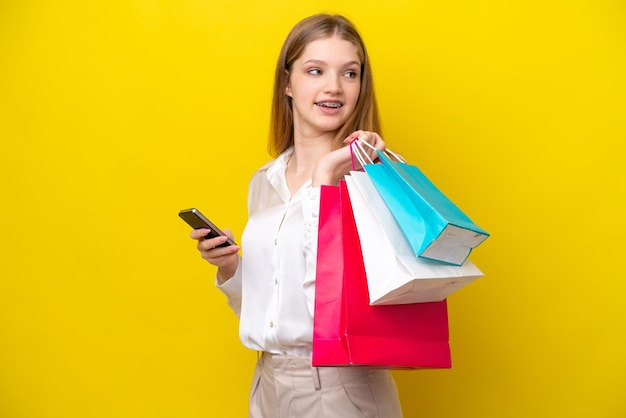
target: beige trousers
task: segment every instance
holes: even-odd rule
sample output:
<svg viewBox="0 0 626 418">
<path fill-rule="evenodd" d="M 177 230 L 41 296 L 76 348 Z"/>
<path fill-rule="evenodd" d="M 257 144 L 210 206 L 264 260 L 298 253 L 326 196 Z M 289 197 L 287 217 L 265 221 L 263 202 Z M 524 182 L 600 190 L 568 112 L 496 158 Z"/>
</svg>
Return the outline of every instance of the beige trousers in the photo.
<svg viewBox="0 0 626 418">
<path fill-rule="evenodd" d="M 365 417 L 390 418 L 401 418 L 402 414 L 397 389 L 389 370 L 363 368 L 341 367 L 311 367 L 311 358 L 304 358 L 274 355 L 263 353 L 257 362 L 250 394 L 250 418 L 361 418 Z"/>
</svg>

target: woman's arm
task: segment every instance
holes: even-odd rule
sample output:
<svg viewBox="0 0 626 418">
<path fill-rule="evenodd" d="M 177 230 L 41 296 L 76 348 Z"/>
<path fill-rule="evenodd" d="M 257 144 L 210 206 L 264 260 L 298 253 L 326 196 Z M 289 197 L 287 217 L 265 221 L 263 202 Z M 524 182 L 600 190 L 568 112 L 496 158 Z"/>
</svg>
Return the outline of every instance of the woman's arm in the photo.
<svg viewBox="0 0 626 418">
<path fill-rule="evenodd" d="M 319 160 L 313 173 L 312 180 L 312 186 L 315 187 L 322 185 L 335 185 L 347 174 L 354 169 L 351 151 L 349 146 L 344 146 L 325 155 Z M 365 131 L 356 131 L 344 140 L 345 145 L 357 138 L 370 144 L 377 149 L 381 151 L 385 149 L 385 143 L 377 133 Z M 365 146 L 365 150 L 371 159 L 375 160 L 377 157 L 375 150 Z M 360 168 L 358 161 L 354 160 L 354 163 Z"/>
</svg>

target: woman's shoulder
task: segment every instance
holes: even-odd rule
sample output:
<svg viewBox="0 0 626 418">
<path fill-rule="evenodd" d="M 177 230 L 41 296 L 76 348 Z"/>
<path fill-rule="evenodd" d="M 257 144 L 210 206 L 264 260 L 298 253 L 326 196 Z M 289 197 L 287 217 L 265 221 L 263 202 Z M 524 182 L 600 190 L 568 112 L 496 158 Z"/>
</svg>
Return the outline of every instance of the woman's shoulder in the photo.
<svg viewBox="0 0 626 418">
<path fill-rule="evenodd" d="M 276 170 L 284 171 L 288 157 L 292 152 L 292 147 L 282 153 L 277 157 L 267 162 L 258 168 L 254 173 L 252 179 L 260 177 L 265 177 L 272 174 Z"/>
<path fill-rule="evenodd" d="M 249 183 L 248 194 L 248 205 L 249 215 L 251 215 L 267 205 L 272 199 L 270 197 L 274 194 L 276 189 L 284 180 L 284 173 L 286 165 L 286 158 L 282 153 L 280 156 L 264 164 L 254 172 Z"/>
<path fill-rule="evenodd" d="M 277 163 L 277 159 L 272 159 L 257 169 L 255 173 L 259 173 L 268 171 L 271 167 Z"/>
<path fill-rule="evenodd" d="M 276 160 L 271 160 L 255 170 L 252 175 L 250 182 L 253 183 L 258 182 L 260 179 L 267 178 L 268 173 L 272 168 L 273 164 L 274 166 L 276 162 Z"/>
</svg>

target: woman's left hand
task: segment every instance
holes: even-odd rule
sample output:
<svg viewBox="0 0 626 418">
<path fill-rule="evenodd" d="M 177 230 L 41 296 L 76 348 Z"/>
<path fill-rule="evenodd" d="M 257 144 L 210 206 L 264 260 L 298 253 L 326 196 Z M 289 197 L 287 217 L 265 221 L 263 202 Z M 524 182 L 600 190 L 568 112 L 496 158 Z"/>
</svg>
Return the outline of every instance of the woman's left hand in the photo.
<svg viewBox="0 0 626 418">
<path fill-rule="evenodd" d="M 368 131 L 359 130 L 354 132 L 347 137 L 343 142 L 347 145 L 341 148 L 330 152 L 322 157 L 318 162 L 314 171 L 312 181 L 312 186 L 318 186 L 323 184 L 330 185 L 335 185 L 347 174 L 352 170 L 360 168 L 359 161 L 353 158 L 349 144 L 356 138 L 373 146 L 376 149 L 366 146 L 362 147 L 372 161 L 376 160 L 378 157 L 376 150 L 385 150 L 385 143 L 377 133 Z"/>
<path fill-rule="evenodd" d="M 350 135 L 344 140 L 344 144 L 350 144 L 354 139 L 358 139 L 371 145 L 378 150 L 383 151 L 385 150 L 386 146 L 385 142 L 382 139 L 378 133 L 372 132 L 359 130 L 354 132 Z M 370 147 L 365 146 L 361 148 L 363 148 L 371 160 L 374 161 L 378 158 L 376 151 Z"/>
</svg>

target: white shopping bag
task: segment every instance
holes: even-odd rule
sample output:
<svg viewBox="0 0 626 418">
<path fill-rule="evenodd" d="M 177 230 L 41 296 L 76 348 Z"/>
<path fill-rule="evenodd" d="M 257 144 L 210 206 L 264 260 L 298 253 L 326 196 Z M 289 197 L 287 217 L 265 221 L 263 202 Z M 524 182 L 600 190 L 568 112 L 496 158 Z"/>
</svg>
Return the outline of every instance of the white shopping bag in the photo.
<svg viewBox="0 0 626 418">
<path fill-rule="evenodd" d="M 418 303 L 440 301 L 469 283 L 484 275 L 471 261 L 466 260 L 460 267 L 418 257 L 411 247 L 387 206 L 366 173 L 354 170 L 345 179 L 352 205 L 353 213 L 359 236 L 367 278 L 371 305 Z"/>
</svg>

